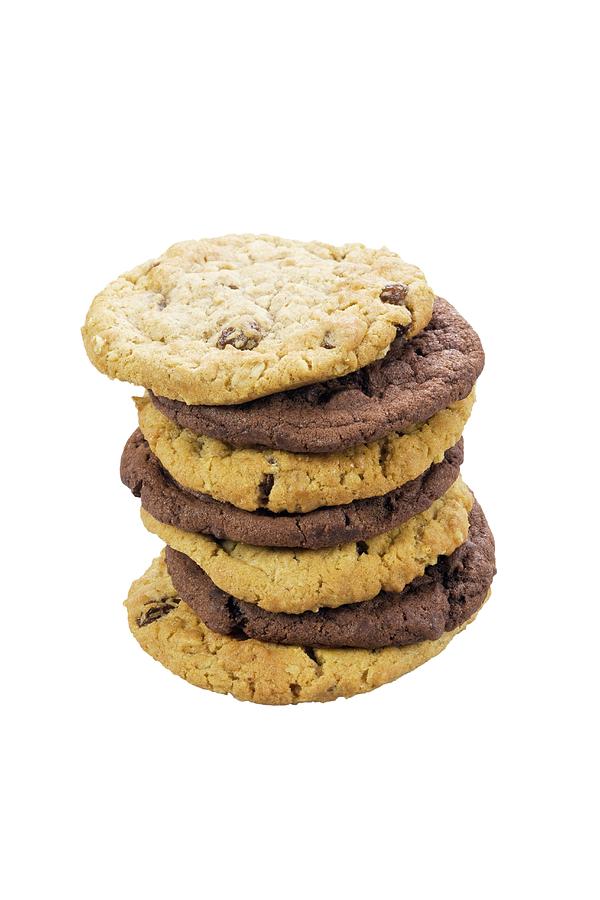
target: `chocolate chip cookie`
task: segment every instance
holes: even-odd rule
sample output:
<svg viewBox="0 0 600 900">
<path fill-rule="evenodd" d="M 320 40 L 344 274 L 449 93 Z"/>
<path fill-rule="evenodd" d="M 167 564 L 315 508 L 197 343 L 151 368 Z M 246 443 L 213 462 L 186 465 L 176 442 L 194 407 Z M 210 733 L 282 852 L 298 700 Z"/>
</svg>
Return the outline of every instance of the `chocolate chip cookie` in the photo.
<svg viewBox="0 0 600 900">
<path fill-rule="evenodd" d="M 108 376 L 147 387 L 158 395 L 192 404 L 234 404 L 347 374 L 385 355 L 400 328 L 409 338 L 420 331 L 430 320 L 434 297 L 421 272 L 387 249 L 371 250 L 358 243 L 336 247 L 316 242 L 306 243 L 263 235 L 231 235 L 219 238 L 182 242 L 110 283 L 92 302 L 82 332 L 89 359 Z"/>
</svg>

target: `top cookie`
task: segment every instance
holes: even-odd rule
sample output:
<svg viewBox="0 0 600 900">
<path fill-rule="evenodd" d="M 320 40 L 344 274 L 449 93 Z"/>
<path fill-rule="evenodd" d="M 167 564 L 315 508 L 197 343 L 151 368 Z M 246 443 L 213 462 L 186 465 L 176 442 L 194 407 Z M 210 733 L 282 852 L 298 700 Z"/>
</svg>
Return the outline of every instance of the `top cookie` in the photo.
<svg viewBox="0 0 600 900">
<path fill-rule="evenodd" d="M 316 242 L 305 243 L 262 235 L 231 235 L 226 237 L 178 243 L 157 259 L 148 262 L 114 280 L 94 299 L 82 331 L 87 354 L 97 368 L 111 377 L 141 385 L 166 398 L 190 404 L 234 405 L 274 393 L 348 374 L 384 356 L 400 328 L 411 338 L 428 324 L 434 297 L 421 272 L 387 249 L 371 250 L 358 243 L 336 247 Z"/>
</svg>

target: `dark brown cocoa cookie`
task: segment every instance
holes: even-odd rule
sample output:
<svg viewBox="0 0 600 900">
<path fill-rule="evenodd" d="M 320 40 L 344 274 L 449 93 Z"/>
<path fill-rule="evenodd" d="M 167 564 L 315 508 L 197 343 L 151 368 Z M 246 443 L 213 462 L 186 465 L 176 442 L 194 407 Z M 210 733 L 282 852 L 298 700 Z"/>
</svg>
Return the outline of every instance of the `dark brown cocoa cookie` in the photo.
<svg viewBox="0 0 600 900">
<path fill-rule="evenodd" d="M 477 334 L 449 303 L 437 297 L 429 325 L 409 342 L 399 335 L 384 358 L 344 377 L 290 391 L 277 393 L 248 403 L 234 406 L 189 406 L 183 403 L 151 395 L 158 409 L 181 427 L 222 440 L 235 447 L 258 446 L 306 453 L 335 452 L 356 444 L 376 440 L 393 431 L 404 432 L 469 394 L 484 365 L 484 353 Z"/>
<path fill-rule="evenodd" d="M 444 557 L 398 594 L 383 592 L 371 601 L 300 614 L 272 613 L 228 595 L 218 588 L 190 558 L 168 547 L 165 556 L 169 574 L 180 596 L 209 628 L 219 633 L 271 643 L 312 647 L 345 647 L 371 649 L 412 644 L 425 640 L 433 640 L 465 623 L 483 604 L 495 573 L 494 539 L 480 506 L 476 502 L 470 515 L 470 529 L 467 541 L 448 557 Z"/>
<path fill-rule="evenodd" d="M 182 488 L 164 470 L 138 429 L 129 439 L 123 452 L 121 463 L 121 478 L 134 494 L 141 497 L 142 505 L 153 517 L 166 524 L 173 525 L 186 531 L 210 534 L 217 538 L 261 546 L 319 549 L 357 540 L 364 540 L 391 530 L 424 510 L 445 493 L 458 476 L 463 457 L 463 439 L 445 453 L 443 461 L 432 466 L 416 479 L 385 495 L 358 501 L 342 506 L 322 508 L 303 514 L 272 513 L 267 510 L 247 511 Z"/>
</svg>

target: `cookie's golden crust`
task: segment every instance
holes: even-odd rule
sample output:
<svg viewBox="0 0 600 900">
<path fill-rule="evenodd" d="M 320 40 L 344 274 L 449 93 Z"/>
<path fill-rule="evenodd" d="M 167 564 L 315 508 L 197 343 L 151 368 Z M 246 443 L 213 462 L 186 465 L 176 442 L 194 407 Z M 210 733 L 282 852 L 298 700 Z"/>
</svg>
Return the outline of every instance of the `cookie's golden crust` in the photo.
<svg viewBox="0 0 600 900">
<path fill-rule="evenodd" d="M 182 600 L 174 606 L 163 601 L 177 597 L 161 554 L 143 576 L 132 584 L 126 604 L 130 629 L 144 650 L 170 670 L 195 686 L 221 693 L 230 693 L 238 699 L 272 705 L 294 704 L 310 701 L 324 702 L 367 692 L 404 675 L 438 654 L 466 624 L 434 641 L 426 641 L 404 647 L 370 651 L 349 649 L 312 650 L 309 656 L 303 648 L 268 644 L 251 639 L 241 641 L 211 632 Z M 151 619 L 147 611 L 155 609 L 166 613 L 145 625 L 139 626 L 140 617 Z"/>
<path fill-rule="evenodd" d="M 201 567 L 219 588 L 234 597 L 257 605 L 272 612 L 298 613 L 370 600 L 382 591 L 401 592 L 409 582 L 423 574 L 427 566 L 435 563 L 439 556 L 450 554 L 467 539 L 470 513 L 473 503 L 472 494 L 459 478 L 443 496 L 422 513 L 413 517 L 392 531 L 366 540 L 321 550 L 270 548 L 217 540 L 209 536 L 188 532 L 159 522 L 142 508 L 141 515 L 145 526 L 172 547 L 188 556 Z"/>
<path fill-rule="evenodd" d="M 273 512 L 307 512 L 325 506 L 334 506 L 385 494 L 418 477 L 433 464 L 441 462 L 446 451 L 458 442 L 471 412 L 475 397 L 474 389 L 468 397 L 439 412 L 408 434 L 393 433 L 377 441 L 329 454 L 300 454 L 275 450 L 236 449 L 216 439 L 200 436 L 181 428 L 157 410 L 148 397 L 136 398 L 140 430 L 154 454 L 174 479 L 185 488 L 209 495 L 216 499 L 250 511 L 265 508 Z"/>
<path fill-rule="evenodd" d="M 305 243 L 262 235 L 232 235 L 224 237 L 176 244 L 158 259 L 149 261 L 112 282 L 93 300 L 82 331 L 86 350 L 93 364 L 108 376 L 142 385 L 159 395 L 191 404 L 237 404 L 280 391 L 345 375 L 385 355 L 400 326 L 407 328 L 409 338 L 425 327 L 431 316 L 434 297 L 421 272 L 387 249 L 371 250 L 358 243 L 337 247 L 315 242 Z"/>
</svg>

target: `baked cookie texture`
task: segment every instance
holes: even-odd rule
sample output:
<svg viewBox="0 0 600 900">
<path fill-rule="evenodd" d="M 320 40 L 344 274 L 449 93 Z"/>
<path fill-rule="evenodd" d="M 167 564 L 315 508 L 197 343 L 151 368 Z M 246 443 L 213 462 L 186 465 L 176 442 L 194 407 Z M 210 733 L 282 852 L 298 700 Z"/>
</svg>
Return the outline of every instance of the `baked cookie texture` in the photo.
<svg viewBox="0 0 600 900">
<path fill-rule="evenodd" d="M 484 352 L 477 334 L 449 303 L 436 297 L 431 320 L 426 328 L 409 342 L 401 335 L 395 340 L 384 358 L 344 377 L 277 394 L 231 408 L 213 405 L 191 406 L 153 395 L 153 401 L 159 410 L 183 428 L 221 440 L 235 447 L 258 446 L 300 453 L 330 453 L 382 438 L 391 432 L 405 432 L 430 418 L 434 413 L 468 396 L 484 366 Z"/>
<path fill-rule="evenodd" d="M 399 592 L 441 556 L 450 554 L 467 539 L 473 495 L 459 478 L 452 487 L 426 510 L 388 533 L 370 539 L 321 550 L 274 549 L 218 540 L 204 535 L 192 534 L 159 522 L 142 508 L 141 515 L 145 527 L 174 549 L 180 551 L 197 563 L 219 588 L 237 598 L 272 612 L 298 613 L 370 600 L 382 591 Z"/>
<path fill-rule="evenodd" d="M 400 646 L 438 638 L 463 624 L 480 609 L 489 591 L 495 571 L 494 540 L 481 508 L 476 502 L 470 514 L 468 539 L 450 555 L 439 558 L 435 564 L 427 568 L 423 576 L 414 580 L 400 593 L 383 592 L 368 602 L 298 614 L 272 613 L 233 597 L 220 590 L 190 558 L 167 547 L 165 557 L 168 572 L 179 595 L 208 627 L 219 633 L 280 644 L 319 647 L 374 649 L 390 646 Z"/>
<path fill-rule="evenodd" d="M 434 297 L 421 272 L 385 248 L 376 251 L 355 243 L 337 247 L 315 242 L 305 243 L 264 235 L 231 235 L 223 237 L 175 244 L 161 256 L 142 264 L 109 284 L 92 302 L 82 332 L 86 350 L 93 365 L 109 376 L 144 386 L 159 395 L 189 404 L 234 404 L 350 373 L 384 356 L 401 328 L 410 339 L 429 323 Z"/>
<path fill-rule="evenodd" d="M 421 272 L 387 249 L 307 243 L 263 235 L 232 235 L 180 243 L 111 282 L 92 302 L 82 332 L 87 354 L 100 372 L 145 387 L 146 395 L 136 399 L 139 426 L 127 443 L 121 459 L 121 479 L 140 500 L 142 523 L 168 545 L 143 576 L 132 584 L 126 604 L 131 632 L 149 654 L 192 684 L 257 703 L 282 704 L 331 700 L 363 693 L 395 679 L 436 655 L 473 619 L 488 596 L 495 569 L 494 541 L 482 511 L 460 477 L 463 430 L 471 412 L 485 355 L 475 332 L 450 304 L 433 294 Z"/>
<path fill-rule="evenodd" d="M 136 398 L 139 427 L 152 452 L 176 482 L 182 486 L 246 510 L 266 509 L 272 512 L 304 513 L 325 506 L 336 506 L 371 497 L 384 495 L 419 476 L 433 464 L 441 462 L 446 451 L 458 442 L 471 412 L 475 397 L 473 390 L 467 397 L 437 412 L 427 421 L 405 434 L 392 433 L 368 444 L 360 444 L 337 453 L 323 454 L 297 454 L 279 450 L 236 449 L 214 438 L 203 437 L 181 428 L 161 413 L 148 397 Z"/>
<path fill-rule="evenodd" d="M 318 509 L 308 513 L 288 514 L 274 514 L 264 510 L 250 512 L 216 500 L 205 494 L 186 491 L 167 474 L 138 429 L 126 442 L 121 461 L 121 479 L 141 501 L 143 508 L 159 521 L 186 531 L 212 535 L 215 539 L 236 541 L 259 546 L 319 549 L 357 540 L 363 540 L 391 530 L 424 510 L 445 493 L 458 477 L 463 457 L 463 439 L 445 453 L 441 462 L 434 464 L 420 476 L 382 497 L 369 498 L 341 506 Z"/>
<path fill-rule="evenodd" d="M 403 647 L 374 650 L 339 649 L 317 649 L 269 644 L 254 640 L 242 640 L 218 634 L 207 628 L 177 595 L 161 555 L 152 564 L 145 574 L 132 584 L 126 604 L 130 629 L 144 650 L 174 673 L 196 686 L 260 704 L 281 705 L 312 701 L 323 702 L 364 693 L 399 678 L 440 653 L 468 622 L 433 641 L 425 641 Z"/>
</svg>

